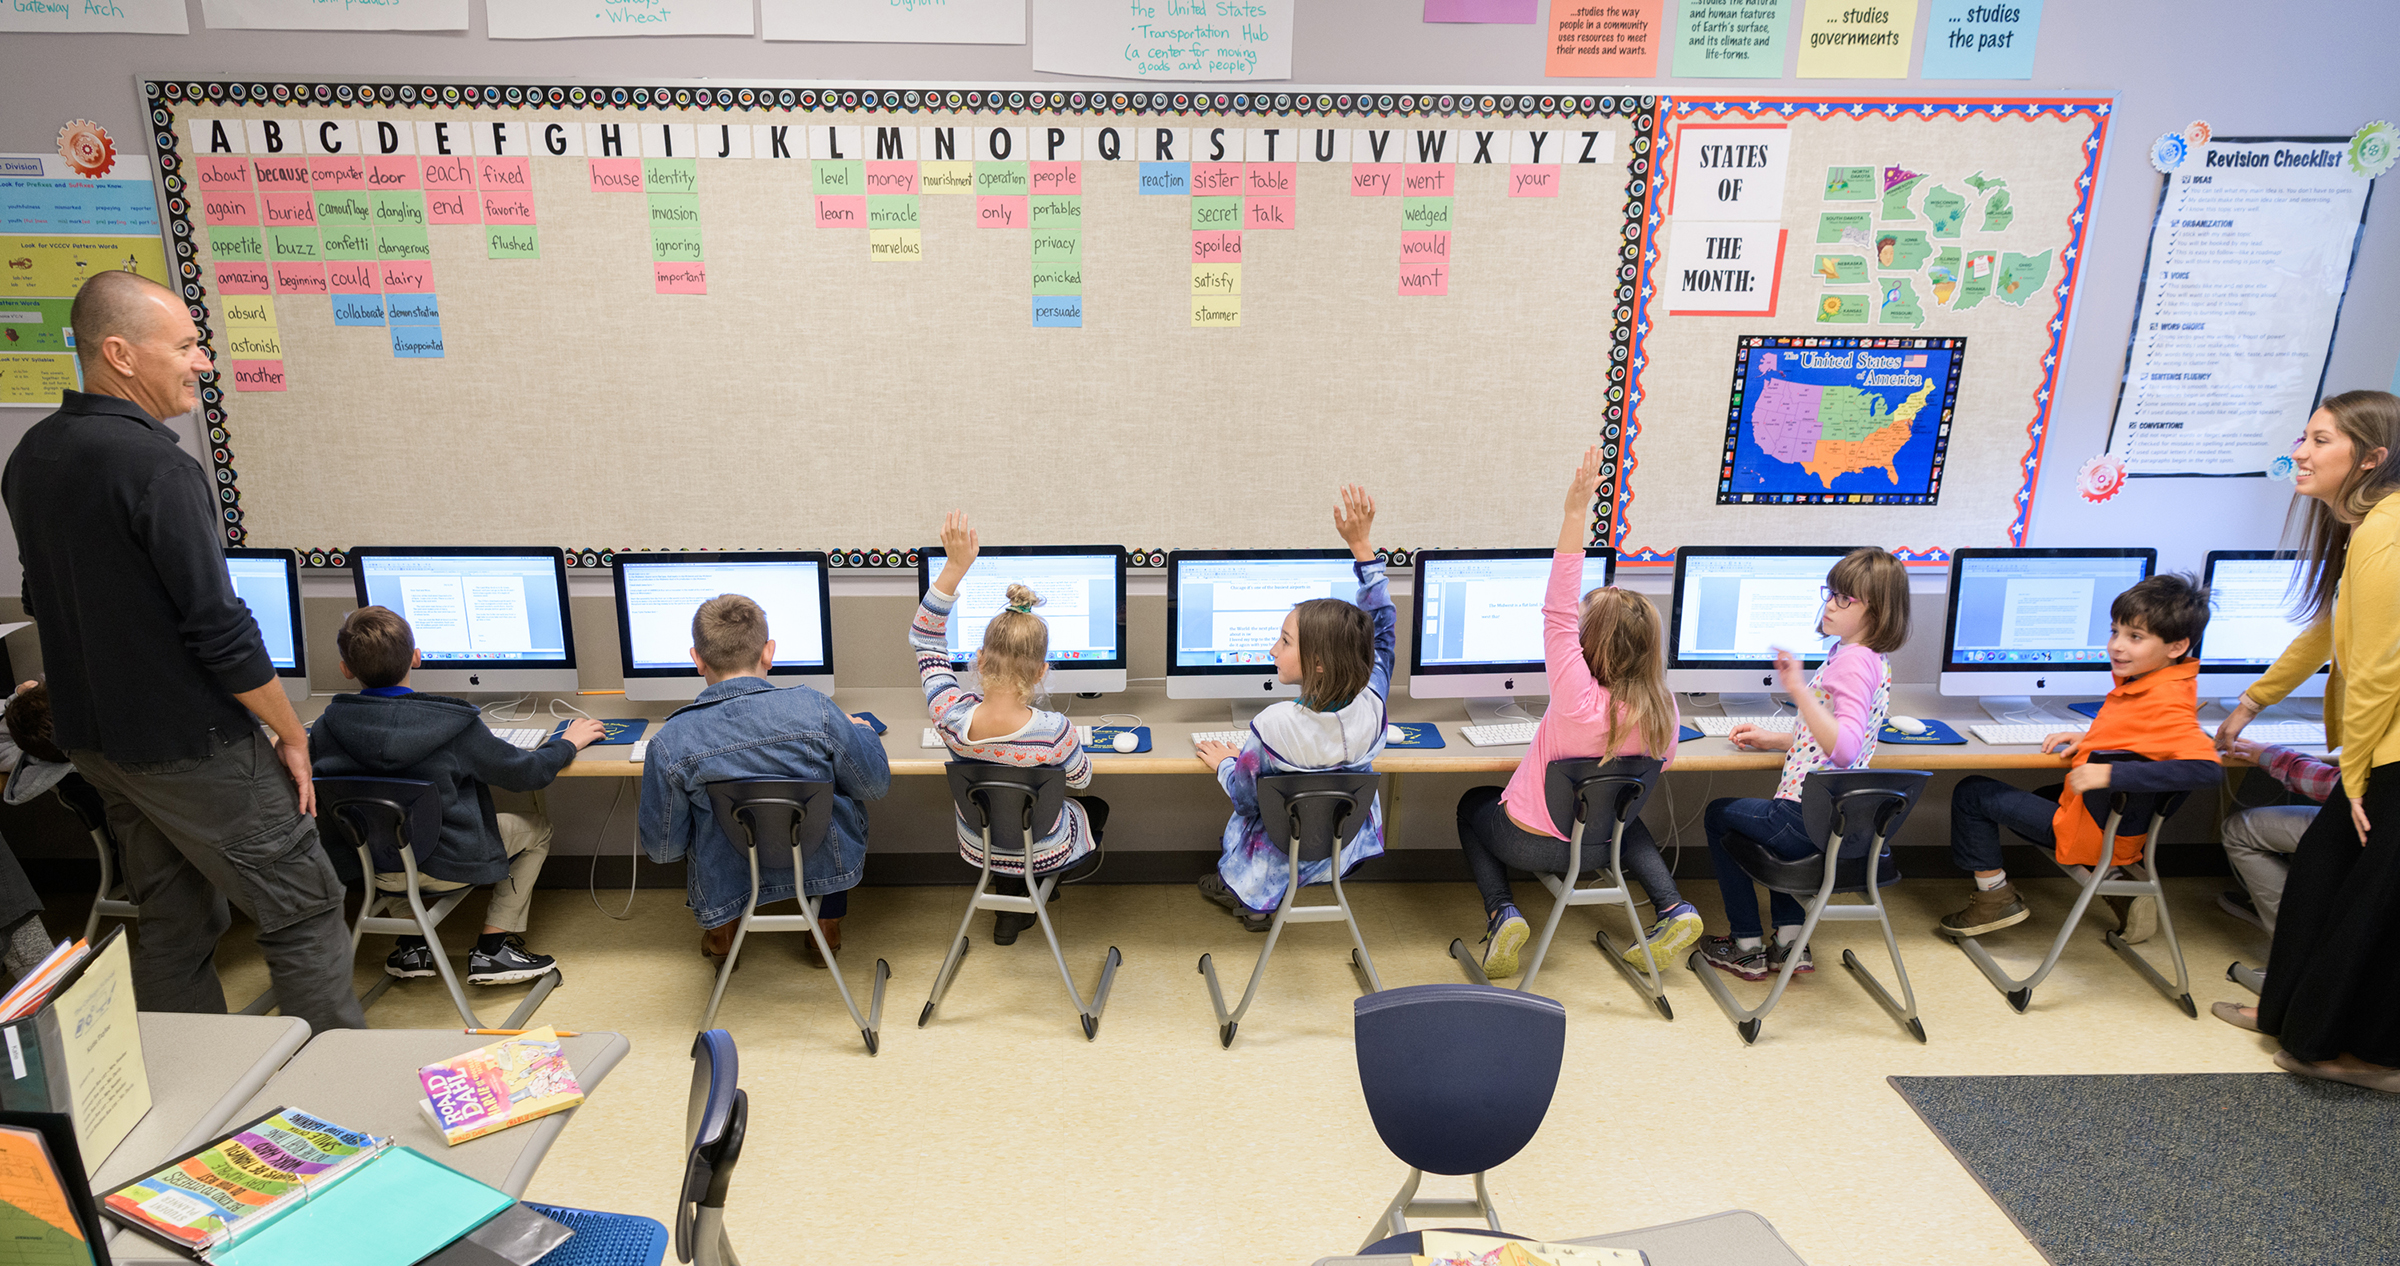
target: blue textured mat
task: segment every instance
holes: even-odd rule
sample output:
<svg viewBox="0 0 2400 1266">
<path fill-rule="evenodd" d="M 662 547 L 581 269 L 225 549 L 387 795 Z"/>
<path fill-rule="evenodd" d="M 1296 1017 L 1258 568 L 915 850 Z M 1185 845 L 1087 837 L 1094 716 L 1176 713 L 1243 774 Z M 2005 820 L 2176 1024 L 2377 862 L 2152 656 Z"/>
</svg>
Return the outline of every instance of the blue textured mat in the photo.
<svg viewBox="0 0 2400 1266">
<path fill-rule="evenodd" d="M 2400 1201 L 2395 1201 L 2394 1140 L 2400 1138 L 2400 1097 L 2271 1071 L 2264 1074 L 1958 1077 L 1891 1077 L 1888 1081 L 2049 1262 L 2057 1266 L 2266 1266 L 2339 1266 L 2400 1260 Z"/>
</svg>

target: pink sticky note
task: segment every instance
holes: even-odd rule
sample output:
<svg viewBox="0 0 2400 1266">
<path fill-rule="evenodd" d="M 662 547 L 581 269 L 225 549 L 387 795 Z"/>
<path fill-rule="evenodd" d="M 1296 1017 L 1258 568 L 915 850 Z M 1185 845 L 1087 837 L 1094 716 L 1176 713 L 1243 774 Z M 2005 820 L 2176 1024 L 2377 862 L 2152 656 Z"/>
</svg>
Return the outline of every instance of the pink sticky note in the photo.
<svg viewBox="0 0 2400 1266">
<path fill-rule="evenodd" d="M 588 160 L 590 191 L 596 193 L 625 192 L 642 192 L 644 188 L 642 161 L 638 159 L 616 158 L 593 158 Z"/>
<path fill-rule="evenodd" d="M 865 185 L 869 195 L 912 195 L 920 193 L 918 164 L 914 162 L 869 162 L 865 164 Z"/>
<path fill-rule="evenodd" d="M 235 390 L 246 392 L 282 392 L 286 390 L 284 368 L 282 361 L 233 361 L 232 366 Z"/>
<path fill-rule="evenodd" d="M 984 195 L 977 198 L 977 223 L 979 227 L 1012 229 L 1029 227 L 1029 199 L 1025 196 L 1002 196 Z"/>
<path fill-rule="evenodd" d="M 707 294 L 704 262 L 696 262 L 654 263 L 655 292 L 662 294 Z"/>
<path fill-rule="evenodd" d="M 425 195 L 427 222 L 433 224 L 471 224 L 479 221 L 480 209 L 475 192 L 470 188 L 459 190 L 429 190 Z"/>
<path fill-rule="evenodd" d="M 488 192 L 496 190 L 530 192 L 530 178 L 529 159 L 524 157 L 481 157 L 476 160 L 476 177 L 478 186 Z"/>
<path fill-rule="evenodd" d="M 237 190 L 203 191 L 201 198 L 207 225 L 255 225 L 259 223 L 258 195 L 246 188 Z"/>
<path fill-rule="evenodd" d="M 1454 164 L 1408 164 L 1402 173 L 1401 190 L 1403 196 L 1416 197 L 1453 196 L 1454 191 Z"/>
<path fill-rule="evenodd" d="M 433 292 L 435 288 L 429 263 L 418 261 L 386 261 L 381 264 L 381 288 L 387 293 L 420 294 Z"/>
<path fill-rule="evenodd" d="M 1428 262 L 1447 262 L 1449 258 L 1449 245 L 1450 233 L 1446 231 L 1404 231 L 1401 235 L 1401 262 L 1406 265 Z"/>
<path fill-rule="evenodd" d="M 1296 227 L 1296 198 L 1251 198 L 1246 200 L 1244 211 L 1244 224 L 1246 228 L 1261 230 L 1291 229 Z"/>
<path fill-rule="evenodd" d="M 1424 0 L 1422 20 L 1427 23 L 1466 23 L 1533 24 L 1538 20 L 1540 0 Z"/>
<path fill-rule="evenodd" d="M 1239 263 L 1241 259 L 1241 233 L 1237 231 L 1195 231 L 1193 235 L 1192 262 L 1197 263 Z"/>
<path fill-rule="evenodd" d="M 266 191 L 259 195 L 262 206 L 262 222 L 269 227 L 289 227 L 312 226 L 316 224 L 314 196 L 307 192 L 290 192 Z"/>
<path fill-rule="evenodd" d="M 1513 165 L 1509 174 L 1509 197 L 1555 197 L 1559 195 L 1561 167 L 1553 166 L 1528 165 Z"/>
<path fill-rule="evenodd" d="M 1035 162 L 1030 164 L 1030 189 L 1034 195 L 1080 195 L 1080 162 Z"/>
<path fill-rule="evenodd" d="M 1401 164 L 1352 164 L 1350 190 L 1353 196 L 1377 197 L 1398 195 L 1400 191 Z"/>
<path fill-rule="evenodd" d="M 820 228 L 863 228 L 867 226 L 867 203 L 864 195 L 820 195 L 815 197 L 815 225 Z"/>
<path fill-rule="evenodd" d="M 1244 166 L 1246 195 L 1257 197 L 1291 198 L 1296 193 L 1296 163 L 1251 163 Z"/>
<path fill-rule="evenodd" d="M 475 187 L 474 161 L 470 157 L 426 157 L 421 160 L 423 187 L 428 190 L 467 190 Z"/>
<path fill-rule="evenodd" d="M 279 294 L 304 294 L 323 295 L 329 292 L 324 264 L 319 263 L 275 263 L 274 268 L 274 291 Z"/>
<path fill-rule="evenodd" d="M 312 189 L 327 191 L 353 191 L 365 189 L 365 163 L 360 157 L 349 155 L 312 156 L 309 160 L 309 178 Z"/>
<path fill-rule="evenodd" d="M 251 186 L 252 174 L 249 162 L 245 158 L 222 156 L 200 156 L 192 159 L 192 178 L 197 188 L 203 192 L 219 190 L 246 189 Z"/>
<path fill-rule="evenodd" d="M 1446 264 L 1428 264 L 1424 265 L 1404 265 L 1400 271 L 1398 293 L 1403 296 L 1422 295 L 1447 295 L 1447 278 L 1448 270 Z"/>
<path fill-rule="evenodd" d="M 326 264 L 330 292 L 336 294 L 377 294 L 382 290 L 376 264 L 370 261 L 343 261 Z"/>
<path fill-rule="evenodd" d="M 279 158 L 257 158 L 252 160 L 255 182 L 258 188 L 306 189 L 308 185 L 308 169 L 306 159 L 296 155 Z"/>
<path fill-rule="evenodd" d="M 482 219 L 485 224 L 530 225 L 536 223 L 534 200 L 529 192 L 486 188 L 481 195 Z M 428 198 L 443 196 L 448 195 L 432 195 Z"/>
<path fill-rule="evenodd" d="M 214 265 L 218 293 L 225 295 L 265 295 L 271 293 L 271 275 L 267 264 L 255 262 L 220 262 Z"/>
<path fill-rule="evenodd" d="M 371 190 L 413 190 L 420 187 L 418 162 L 413 156 L 371 156 L 366 159 L 367 187 Z"/>
<path fill-rule="evenodd" d="M 1195 196 L 1234 196 L 1243 192 L 1241 164 L 1229 162 L 1192 162 L 1190 166 L 1190 195 Z"/>
</svg>

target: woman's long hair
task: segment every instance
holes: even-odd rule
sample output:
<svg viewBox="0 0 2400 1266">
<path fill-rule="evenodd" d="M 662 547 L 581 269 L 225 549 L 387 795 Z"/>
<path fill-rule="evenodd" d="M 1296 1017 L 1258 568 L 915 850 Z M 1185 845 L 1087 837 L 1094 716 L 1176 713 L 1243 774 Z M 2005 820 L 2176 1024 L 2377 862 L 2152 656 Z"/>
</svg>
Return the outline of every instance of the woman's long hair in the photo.
<svg viewBox="0 0 2400 1266">
<path fill-rule="evenodd" d="M 2287 522 L 2287 535 L 2293 518 L 2301 519 L 2296 615 L 2312 621 L 2330 613 L 2354 527 L 2376 504 L 2400 486 L 2400 426 L 2400 397 L 2380 390 L 2358 390 L 2327 397 L 2319 404 L 2353 447 L 2353 465 L 2330 502 L 2312 497 L 2295 497 Z M 2385 457 L 2371 467 L 2360 464 L 2381 448 Z"/>
</svg>

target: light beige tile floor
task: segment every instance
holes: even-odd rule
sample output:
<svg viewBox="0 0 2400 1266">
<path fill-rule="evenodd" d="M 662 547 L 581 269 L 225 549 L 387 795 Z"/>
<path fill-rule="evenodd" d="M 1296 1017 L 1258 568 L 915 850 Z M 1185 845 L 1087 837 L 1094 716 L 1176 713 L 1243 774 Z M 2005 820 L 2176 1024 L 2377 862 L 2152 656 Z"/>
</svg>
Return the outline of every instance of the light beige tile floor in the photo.
<svg viewBox="0 0 2400 1266">
<path fill-rule="evenodd" d="M 1126 957 L 1096 1043 L 1085 1042 L 1037 933 L 1006 949 L 989 944 L 987 915 L 947 1002 L 928 1028 L 914 1024 L 964 900 L 964 888 L 867 888 L 855 893 L 842 960 L 860 990 L 878 954 L 892 962 L 881 1056 L 869 1059 L 824 975 L 799 963 L 794 936 L 756 938 L 719 1017 L 739 1040 L 752 1120 L 727 1219 L 739 1252 L 755 1266 L 893 1252 L 921 1261 L 1296 1263 L 1354 1248 L 1403 1176 L 1363 1111 L 1350 1040 L 1352 981 L 1340 924 L 1291 928 L 1232 1051 L 1220 1050 L 1197 956 L 1211 950 L 1235 990 L 1261 944 L 1183 885 L 1074 888 L 1055 908 L 1072 968 L 1088 990 L 1111 943 Z M 1759 1211 L 1812 1263 L 2038 1263 L 2041 1259 L 1884 1081 L 1892 1075 L 2269 1071 L 2271 1043 L 2208 1018 L 2210 1000 L 2248 997 L 2222 977 L 2228 960 L 2262 958 L 2261 937 L 2214 909 L 2220 879 L 2173 883 L 2200 1019 L 2188 1019 L 2114 958 L 2089 917 L 2060 967 L 2019 1016 L 1930 925 L 1962 897 L 1959 881 L 1905 881 L 1891 900 L 1931 1043 L 1913 1042 L 1837 966 L 1845 945 L 1890 979 L 1872 924 L 1833 924 L 1820 932 L 1817 974 L 1801 979 L 1748 1048 L 1686 970 L 1671 971 L 1672 1023 L 1653 1013 L 1589 947 L 1598 914 L 1571 911 L 1539 984 L 1570 1012 L 1566 1065 L 1544 1129 L 1490 1184 L 1510 1230 L 1560 1237 L 1649 1225 L 1739 1206 Z M 538 1020 L 626 1033 L 633 1050 L 582 1111 L 531 1186 L 530 1198 L 670 1218 L 689 1076 L 688 1050 L 712 979 L 679 892 L 641 892 L 627 921 L 611 921 L 581 890 L 538 895 L 532 946 L 559 956 L 567 979 Z M 1458 980 L 1445 945 L 1482 928 L 1468 885 L 1363 884 L 1350 889 L 1386 986 Z M 2035 882 L 2033 922 L 1994 938 L 2004 960 L 2021 970 L 2037 958 L 2071 897 L 2063 881 Z M 447 1027 L 456 1019 L 434 981 L 396 987 L 369 1016 L 377 1027 Z M 254 996 L 265 974 L 238 926 L 222 958 L 230 997 Z M 488 1022 L 504 1016 L 519 990 L 477 991 Z M 1712 884 L 1689 884 L 1703 911 L 1718 909 Z M 359 980 L 380 969 L 378 942 L 370 941 Z"/>
</svg>

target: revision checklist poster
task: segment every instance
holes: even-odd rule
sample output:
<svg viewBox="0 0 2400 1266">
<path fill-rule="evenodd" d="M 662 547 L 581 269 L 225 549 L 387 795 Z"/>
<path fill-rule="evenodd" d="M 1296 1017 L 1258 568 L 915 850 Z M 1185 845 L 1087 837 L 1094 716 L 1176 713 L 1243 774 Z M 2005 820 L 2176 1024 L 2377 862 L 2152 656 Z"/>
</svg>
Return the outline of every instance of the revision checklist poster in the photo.
<svg viewBox="0 0 2400 1266">
<path fill-rule="evenodd" d="M 2217 139 L 2169 155 L 2180 159 L 2168 175 L 2149 247 L 2143 289 L 2109 446 L 2135 476 L 2274 474 L 2301 432 L 2320 388 L 2371 185 L 2346 163 L 2347 139 Z"/>
</svg>

